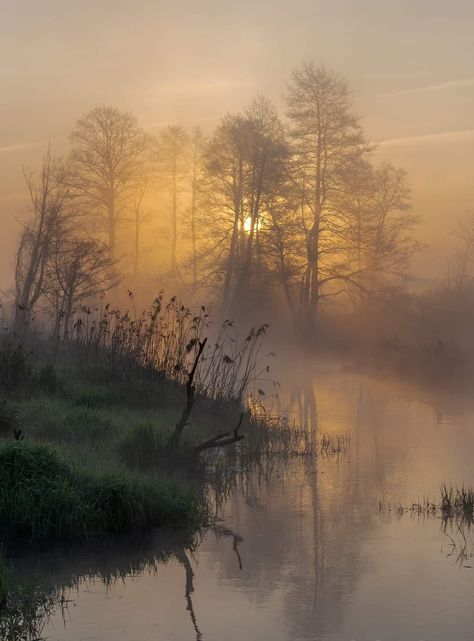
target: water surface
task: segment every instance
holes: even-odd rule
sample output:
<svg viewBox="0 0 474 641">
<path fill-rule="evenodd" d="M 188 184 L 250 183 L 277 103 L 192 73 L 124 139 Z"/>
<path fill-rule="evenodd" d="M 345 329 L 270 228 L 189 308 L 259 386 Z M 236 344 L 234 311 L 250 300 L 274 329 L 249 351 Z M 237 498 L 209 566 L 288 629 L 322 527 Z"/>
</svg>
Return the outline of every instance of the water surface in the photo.
<svg viewBox="0 0 474 641">
<path fill-rule="evenodd" d="M 277 469 L 271 479 L 253 473 L 224 504 L 220 525 L 208 533 L 192 553 L 183 542 L 164 542 L 162 533 L 117 546 L 108 544 L 88 556 L 74 551 L 46 561 L 52 582 L 72 575 L 83 576 L 76 588 L 65 593 L 70 602 L 67 611 L 58 610 L 45 631 L 45 637 L 57 641 L 180 641 L 198 639 L 213 641 L 310 640 L 361 641 L 466 641 L 474 639 L 474 574 L 470 533 L 453 528 L 446 533 L 440 520 L 399 512 L 398 508 L 427 497 L 438 498 L 441 483 L 474 485 L 474 409 L 468 399 L 455 398 L 439 391 L 420 390 L 407 383 L 388 381 L 344 371 L 334 365 L 311 368 L 288 382 L 284 403 L 290 413 L 319 433 L 350 434 L 350 447 L 344 456 L 295 461 L 285 469 Z M 126 577 L 110 581 L 110 569 Z"/>
</svg>

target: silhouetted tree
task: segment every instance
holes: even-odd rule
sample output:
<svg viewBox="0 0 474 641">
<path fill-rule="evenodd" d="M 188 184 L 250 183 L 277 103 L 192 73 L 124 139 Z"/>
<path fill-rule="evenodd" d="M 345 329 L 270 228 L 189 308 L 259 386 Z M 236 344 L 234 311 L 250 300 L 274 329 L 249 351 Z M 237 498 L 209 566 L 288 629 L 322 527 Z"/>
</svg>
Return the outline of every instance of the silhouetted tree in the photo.
<svg viewBox="0 0 474 641">
<path fill-rule="evenodd" d="M 270 223 L 268 206 L 280 189 L 284 179 L 284 169 L 288 151 L 283 127 L 275 111 L 269 102 L 259 97 L 243 115 L 225 116 L 209 143 L 206 152 L 206 164 L 209 193 L 207 212 L 208 220 L 202 223 L 207 230 L 212 251 L 208 255 L 222 284 L 222 308 L 225 310 L 241 301 L 261 277 L 264 266 L 262 246 L 265 242 L 264 236 Z"/>
<path fill-rule="evenodd" d="M 141 250 L 141 234 L 142 226 L 149 216 L 149 212 L 146 211 L 144 207 L 144 202 L 145 196 L 149 187 L 149 181 L 147 178 L 143 178 L 137 185 L 135 192 L 135 196 L 133 204 L 133 227 L 134 231 L 133 238 L 133 265 L 132 269 L 134 286 L 137 287 L 139 280 L 139 262 Z"/>
<path fill-rule="evenodd" d="M 345 81 L 323 67 L 317 67 L 310 63 L 306 63 L 293 72 L 287 95 L 287 114 L 290 120 L 293 157 L 291 171 L 292 179 L 300 194 L 301 220 L 305 235 L 305 264 L 300 286 L 300 302 L 303 319 L 311 330 L 314 325 L 320 300 L 324 294 L 324 289 L 340 280 L 351 281 L 350 267 L 342 256 L 346 248 L 345 232 L 347 227 L 345 217 L 341 216 L 335 205 L 345 187 L 344 180 L 348 167 L 359 161 L 368 150 L 357 116 L 354 111 L 349 90 Z"/>
<path fill-rule="evenodd" d="M 52 158 L 49 150 L 43 158 L 42 167 L 37 178 L 32 173 L 24 174 L 29 193 L 31 218 L 27 221 L 21 234 L 16 256 L 15 281 L 16 302 L 15 327 L 17 331 L 21 330 L 36 305 L 44 293 L 46 273 L 53 250 L 55 235 L 64 218 L 70 215 L 71 191 L 66 170 L 63 163 Z"/>
<path fill-rule="evenodd" d="M 101 229 L 106 233 L 111 256 L 115 257 L 117 240 L 117 231 L 121 223 L 133 207 L 136 190 L 144 173 L 147 154 L 150 144 L 150 139 L 139 126 L 135 116 L 112 107 L 100 106 L 92 110 L 77 122 L 70 137 L 72 148 L 73 175 L 74 185 L 83 198 L 83 205 L 97 220 Z"/>
<path fill-rule="evenodd" d="M 47 283 L 45 289 L 45 295 L 55 313 L 54 333 L 58 338 L 61 334 L 65 339 L 70 336 L 73 314 L 80 306 L 95 300 L 103 293 L 115 286 L 121 280 L 115 270 L 108 246 L 102 242 L 76 236 L 68 230 L 56 236 L 47 271 Z"/>
<path fill-rule="evenodd" d="M 189 176 L 189 140 L 187 132 L 180 126 L 169 126 L 159 135 L 157 150 L 157 155 L 159 179 L 165 191 L 169 194 L 171 202 L 171 218 L 170 261 L 170 272 L 175 281 L 181 282 L 182 278 L 177 256 L 178 230 L 178 202 L 179 194 L 183 187 L 184 182 Z"/>
<path fill-rule="evenodd" d="M 192 289 L 194 294 L 198 284 L 198 256 L 197 252 L 198 234 L 197 226 L 198 224 L 198 208 L 200 201 L 200 193 L 203 188 L 203 182 L 202 178 L 203 168 L 203 157 L 205 144 L 205 140 L 199 127 L 196 127 L 193 131 L 190 139 L 191 159 L 191 201 L 189 209 L 190 220 L 191 254 Z"/>
</svg>

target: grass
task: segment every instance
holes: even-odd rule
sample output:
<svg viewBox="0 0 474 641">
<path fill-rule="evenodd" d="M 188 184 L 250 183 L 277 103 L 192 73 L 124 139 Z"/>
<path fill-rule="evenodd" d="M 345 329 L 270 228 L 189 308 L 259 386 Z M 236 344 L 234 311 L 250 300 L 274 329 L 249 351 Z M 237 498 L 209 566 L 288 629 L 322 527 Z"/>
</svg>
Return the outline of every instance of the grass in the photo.
<svg viewBox="0 0 474 641">
<path fill-rule="evenodd" d="M 211 333 L 212 321 L 204 306 L 197 311 L 184 306 L 175 296 L 166 301 L 162 293 L 154 301 L 150 308 L 138 316 L 99 304 L 96 308 L 83 307 L 77 312 L 74 325 L 73 339 L 60 344 L 62 353 L 73 352 L 76 361 L 84 371 L 100 373 L 105 377 L 125 377 L 128 383 L 132 383 L 136 377 L 142 378 L 145 373 L 149 380 L 163 379 L 183 385 L 187 380 L 188 372 L 204 337 Z M 225 320 L 215 332 L 215 340 L 207 343 L 195 382 L 197 391 L 204 396 L 225 401 L 236 400 L 243 401 L 248 390 L 269 367 L 260 365 L 260 350 L 268 325 L 253 327 L 241 337 L 233 329 L 233 321 Z M 130 291 L 130 297 L 133 302 L 133 295 Z"/>
<path fill-rule="evenodd" d="M 45 624 L 54 610 L 57 599 L 54 589 L 47 594 L 30 578 L 26 580 L 19 579 L 2 553 L 0 553 L 0 638 L 4 641 L 41 641 Z"/>
<path fill-rule="evenodd" d="M 474 524 L 474 489 L 471 488 L 459 487 L 443 484 L 440 489 L 440 496 L 436 501 L 426 497 L 421 500 L 413 500 L 410 506 L 406 506 L 400 505 L 395 508 L 397 514 L 402 515 L 406 513 L 410 513 L 418 516 L 440 518 L 445 524 L 454 522 L 458 525 L 464 525 L 469 527 Z M 387 510 L 392 512 L 392 506 L 381 501 L 379 501 L 379 512 Z"/>
<path fill-rule="evenodd" d="M 141 530 L 165 524 L 187 527 L 199 524 L 205 513 L 202 504 L 192 490 L 177 479 L 164 479 L 147 477 L 125 472 L 92 473 L 72 467 L 62 460 L 53 448 L 25 441 L 20 442 L 8 441 L 0 444 L 0 530 L 7 539 L 26 539 L 30 541 L 87 537 L 95 534 L 116 533 Z"/>
<path fill-rule="evenodd" d="M 192 425 L 177 450 L 172 451 L 166 446 L 186 397 L 180 382 L 159 375 L 151 376 L 148 369 L 137 369 L 132 380 L 106 374 L 100 367 L 85 367 L 70 354 L 55 367 L 34 357 L 26 361 L 17 358 L 19 369 L 14 380 L 23 372 L 29 372 L 25 386 L 17 383 L 4 392 L 6 401 L 2 408 L 5 426 L 0 441 L 0 536 L 4 539 L 25 539 L 31 541 L 46 541 L 143 530 L 162 525 L 198 529 L 208 523 L 209 513 L 206 492 L 212 480 L 212 454 L 199 457 L 192 451 L 196 442 L 232 428 L 240 411 L 238 401 L 209 398 L 198 393 Z M 275 423 L 273 447 L 270 425 L 254 420 L 246 424 L 247 442 L 239 458 L 243 467 L 251 456 L 256 458 L 296 447 L 282 444 L 293 434 L 287 425 L 279 431 Z M 233 475 L 238 469 L 232 464 L 229 469 Z M 15 432 L 22 440 L 14 441 Z"/>
<path fill-rule="evenodd" d="M 308 435 L 285 422 L 250 410 L 239 436 L 245 432 L 245 440 L 224 456 L 214 451 L 199 456 L 198 443 L 213 444 L 216 434 L 237 434 L 236 425 L 249 390 L 259 377 L 259 352 L 267 325 L 252 329 L 240 339 L 231 335 L 232 322 L 226 321 L 216 330 L 214 342 L 202 340 L 211 323 L 204 307 L 196 314 L 173 299 L 166 303 L 160 295 L 150 310 L 138 318 L 99 306 L 96 311 L 83 308 L 76 319 L 73 338 L 60 341 L 41 340 L 33 331 L 26 335 L 24 348 L 6 335 L 0 342 L 0 533 L 5 538 L 19 537 L 31 540 L 51 540 L 146 529 L 159 525 L 198 527 L 207 523 L 206 491 L 215 478 L 216 458 L 228 477 L 249 469 L 263 459 L 315 453 L 314 444 Z M 196 371 L 192 428 L 187 427 L 174 449 L 169 441 L 187 399 L 184 383 L 189 383 L 189 370 Z"/>
<path fill-rule="evenodd" d="M 15 419 L 0 440 L 0 534 L 5 538 L 18 537 L 29 540 L 65 539 L 146 529 L 159 525 L 199 528 L 207 523 L 209 516 L 209 489 L 224 496 L 238 474 L 246 473 L 271 460 L 300 456 L 327 455 L 342 445 L 322 439 L 316 441 L 313 435 L 284 420 L 251 409 L 241 429 L 246 438 L 238 446 L 196 457 L 192 449 L 196 443 L 219 432 L 233 430 L 239 413 L 239 403 L 199 397 L 193 415 L 193 422 L 178 450 L 170 451 L 167 444 L 185 399 L 184 390 L 174 381 L 137 375 L 125 393 L 122 381 L 99 378 L 99 382 L 69 361 L 68 366 L 51 367 L 42 365 L 33 367 L 28 389 L 18 389 L 8 396 L 6 410 Z M 12 437 L 14 428 L 21 431 L 22 440 L 17 442 Z"/>
<path fill-rule="evenodd" d="M 470 524 L 474 523 L 474 489 L 462 487 L 460 488 L 444 485 L 441 488 L 441 499 L 440 510 L 442 515 L 445 520 L 456 518 L 463 520 L 465 523 Z"/>
</svg>

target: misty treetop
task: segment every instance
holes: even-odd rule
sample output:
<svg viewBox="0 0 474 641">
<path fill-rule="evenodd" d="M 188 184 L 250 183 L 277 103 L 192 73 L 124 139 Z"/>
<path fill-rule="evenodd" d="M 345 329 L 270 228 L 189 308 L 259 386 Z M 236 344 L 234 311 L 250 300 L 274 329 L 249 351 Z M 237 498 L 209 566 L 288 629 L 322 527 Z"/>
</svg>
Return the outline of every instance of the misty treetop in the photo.
<svg viewBox="0 0 474 641">
<path fill-rule="evenodd" d="M 410 258 L 417 247 L 413 233 L 418 218 L 410 210 L 410 191 L 406 172 L 387 163 L 378 166 L 373 163 L 373 147 L 367 142 L 346 81 L 324 67 L 306 63 L 294 71 L 288 84 L 283 115 L 265 97 L 257 97 L 244 113 L 227 114 L 207 137 L 197 128 L 189 131 L 179 124 L 165 127 L 155 137 L 145 132 L 134 115 L 109 106 L 97 107 L 79 119 L 70 135 L 70 154 L 55 160 L 48 150 L 38 175 L 25 175 L 30 197 L 30 215 L 24 226 L 17 254 L 16 275 L 17 323 L 39 310 L 52 315 L 56 334 L 68 336 L 75 310 L 121 282 L 127 288 L 141 292 L 160 283 L 193 301 L 210 300 L 227 316 L 246 306 L 274 304 L 298 326 L 313 328 L 322 304 L 341 299 L 357 307 L 369 293 L 400 288 L 409 274 Z"/>
</svg>

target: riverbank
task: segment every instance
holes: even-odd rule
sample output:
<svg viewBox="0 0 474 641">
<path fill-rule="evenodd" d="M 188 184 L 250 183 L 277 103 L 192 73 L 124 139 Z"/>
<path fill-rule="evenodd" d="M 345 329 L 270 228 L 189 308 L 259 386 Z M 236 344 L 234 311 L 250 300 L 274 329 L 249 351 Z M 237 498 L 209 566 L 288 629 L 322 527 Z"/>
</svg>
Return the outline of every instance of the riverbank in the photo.
<svg viewBox="0 0 474 641">
<path fill-rule="evenodd" d="M 265 330 L 252 328 L 239 344 L 224 334 L 229 325 L 224 324 L 217 343 L 209 347 L 200 335 L 202 326 L 181 307 L 167 307 L 164 318 L 146 317 L 138 332 L 136 323 L 127 317 L 107 317 L 74 340 L 21 342 L 10 334 L 0 341 L 0 481 L 4 492 L 0 496 L 0 536 L 4 539 L 18 538 L 34 541 L 49 541 L 128 532 L 166 526 L 197 530 L 210 523 L 209 487 L 215 496 L 231 487 L 240 469 L 248 469 L 264 458 L 312 454 L 315 446 L 308 433 L 264 411 L 259 399 L 261 391 L 244 413 L 245 400 L 250 384 L 255 386 L 258 346 Z"/>
<path fill-rule="evenodd" d="M 134 360 L 129 353 L 113 361 L 110 346 L 102 347 L 102 354 L 84 357 L 83 345 L 75 343 L 61 345 L 61 351 L 52 352 L 51 345 L 37 342 L 33 350 L 7 337 L 0 346 L 0 479 L 2 490 L 0 497 L 0 533 L 3 538 L 20 538 L 45 541 L 142 530 L 162 525 L 195 529 L 205 526 L 209 520 L 209 511 L 205 495 L 206 465 L 196 448 L 215 436 L 248 426 L 238 423 L 242 408 L 238 399 L 226 398 L 215 399 L 193 388 L 191 414 L 187 414 L 182 438 L 171 446 L 172 436 L 189 403 L 190 386 L 185 384 L 186 376 L 172 378 L 157 367 L 144 367 L 137 356 Z M 183 360 L 179 367 L 188 372 L 194 358 L 191 352 L 190 365 Z"/>
<path fill-rule="evenodd" d="M 174 427 L 184 395 L 181 387 L 165 380 L 136 379 L 125 387 L 119 380 L 94 381 L 69 362 L 69 367 L 55 368 L 30 361 L 22 380 L 3 393 L 0 418 L 2 437 L 0 444 L 0 530 L 3 537 L 36 540 L 88 537 L 92 535 L 144 529 L 160 525 L 173 525 L 179 527 L 200 527 L 207 521 L 205 499 L 191 476 L 196 472 L 180 461 L 181 452 L 177 452 L 173 461 L 150 460 L 157 452 L 150 451 L 150 441 L 164 445 Z M 141 454 L 148 456 L 148 466 L 140 466 Z M 207 417 L 202 413 L 200 419 L 204 423 Z M 207 433 L 198 426 L 197 433 Z M 183 444 L 183 458 L 188 444 Z"/>
</svg>

